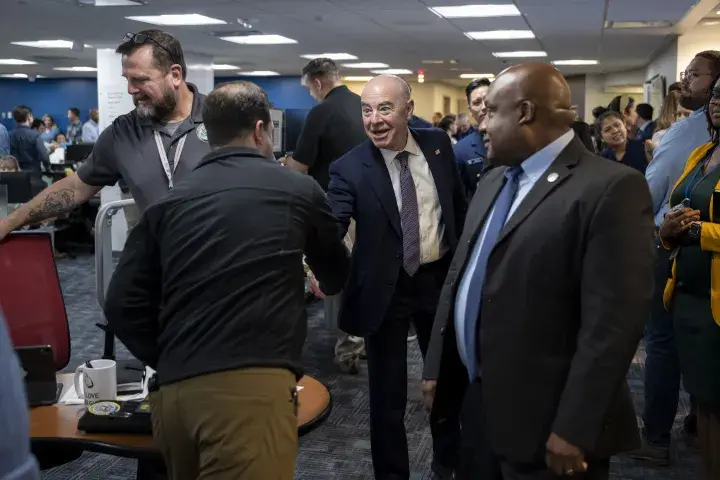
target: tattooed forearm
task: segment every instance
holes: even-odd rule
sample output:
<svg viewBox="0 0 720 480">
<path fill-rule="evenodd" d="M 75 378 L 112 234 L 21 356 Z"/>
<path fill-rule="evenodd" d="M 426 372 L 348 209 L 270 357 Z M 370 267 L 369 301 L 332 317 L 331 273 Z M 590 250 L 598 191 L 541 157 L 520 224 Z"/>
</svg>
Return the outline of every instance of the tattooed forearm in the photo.
<svg viewBox="0 0 720 480">
<path fill-rule="evenodd" d="M 75 205 L 75 191 L 67 188 L 48 193 L 44 198 L 38 199 L 38 203 L 31 207 L 25 220 L 25 224 L 35 223 L 58 215 L 70 211 Z"/>
</svg>

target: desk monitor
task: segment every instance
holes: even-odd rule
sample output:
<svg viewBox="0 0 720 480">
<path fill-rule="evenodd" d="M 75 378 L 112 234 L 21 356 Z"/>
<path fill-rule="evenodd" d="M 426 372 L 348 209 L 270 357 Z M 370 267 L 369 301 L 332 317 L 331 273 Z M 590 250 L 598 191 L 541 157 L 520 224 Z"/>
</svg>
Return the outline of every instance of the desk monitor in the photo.
<svg viewBox="0 0 720 480">
<path fill-rule="evenodd" d="M 94 143 L 79 143 L 73 144 L 67 146 L 65 150 L 65 163 L 75 163 L 85 161 L 93 150 Z"/>
<path fill-rule="evenodd" d="M 26 203 L 33 197 L 33 193 L 31 179 L 31 172 L 7 172 L 3 173 L 0 173 L 0 185 L 6 185 L 8 192 L 8 198 L 7 200 L 9 204 L 15 204 Z"/>
</svg>

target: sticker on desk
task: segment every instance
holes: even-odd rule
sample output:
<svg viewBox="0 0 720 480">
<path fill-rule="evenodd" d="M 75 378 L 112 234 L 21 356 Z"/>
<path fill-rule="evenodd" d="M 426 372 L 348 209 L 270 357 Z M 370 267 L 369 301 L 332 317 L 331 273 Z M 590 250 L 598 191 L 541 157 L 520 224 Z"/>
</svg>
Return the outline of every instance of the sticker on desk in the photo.
<svg viewBox="0 0 720 480">
<path fill-rule="evenodd" d="M 100 401 L 89 406 L 88 411 L 92 414 L 102 416 L 106 416 L 111 415 L 119 411 L 121 407 L 118 403 L 107 401 Z"/>
<path fill-rule="evenodd" d="M 146 402 L 141 403 L 139 406 L 135 411 L 135 413 L 150 413 L 150 404 Z"/>
</svg>

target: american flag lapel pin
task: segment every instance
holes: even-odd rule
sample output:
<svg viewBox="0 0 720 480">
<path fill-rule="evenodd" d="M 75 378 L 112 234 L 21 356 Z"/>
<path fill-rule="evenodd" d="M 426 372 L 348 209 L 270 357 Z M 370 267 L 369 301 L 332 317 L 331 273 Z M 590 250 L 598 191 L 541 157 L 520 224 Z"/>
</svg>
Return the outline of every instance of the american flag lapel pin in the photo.
<svg viewBox="0 0 720 480">
<path fill-rule="evenodd" d="M 439 155 L 440 154 L 440 150 L 438 149 L 435 150 L 435 155 Z"/>
</svg>

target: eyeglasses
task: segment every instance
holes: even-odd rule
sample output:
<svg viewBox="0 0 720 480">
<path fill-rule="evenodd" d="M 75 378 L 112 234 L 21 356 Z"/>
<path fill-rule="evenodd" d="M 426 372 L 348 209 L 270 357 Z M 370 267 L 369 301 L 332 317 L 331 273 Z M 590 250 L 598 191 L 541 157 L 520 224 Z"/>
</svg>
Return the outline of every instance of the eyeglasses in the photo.
<svg viewBox="0 0 720 480">
<path fill-rule="evenodd" d="M 153 43 L 163 49 L 169 56 L 172 61 L 175 61 L 175 57 L 167 48 L 162 45 L 157 41 L 149 36 L 141 33 L 139 34 L 128 32 L 123 38 L 121 44 L 132 43 L 140 45 L 147 44 L 148 41 Z"/>
<path fill-rule="evenodd" d="M 698 78 L 702 76 L 709 76 L 712 74 L 708 73 L 700 73 L 692 71 L 688 72 L 682 72 L 680 73 L 680 77 L 681 81 L 686 82 L 684 81 L 691 82 Z"/>
</svg>

